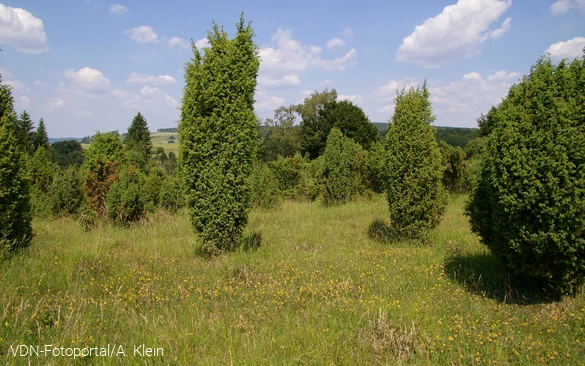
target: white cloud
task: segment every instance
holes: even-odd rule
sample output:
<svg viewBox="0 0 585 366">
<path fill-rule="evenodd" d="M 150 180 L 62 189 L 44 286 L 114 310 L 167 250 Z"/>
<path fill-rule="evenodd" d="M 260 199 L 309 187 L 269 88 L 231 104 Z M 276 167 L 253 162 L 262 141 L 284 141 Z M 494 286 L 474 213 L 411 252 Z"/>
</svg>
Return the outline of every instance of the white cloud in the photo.
<svg viewBox="0 0 585 366">
<path fill-rule="evenodd" d="M 556 15 L 562 14 L 572 9 L 577 8 L 582 12 L 585 12 L 585 0 L 557 0 L 550 6 L 550 10 L 551 14 Z"/>
<path fill-rule="evenodd" d="M 25 96 L 20 96 L 22 97 L 16 98 L 15 104 L 17 108 L 15 109 L 23 109 L 27 108 L 30 104 L 30 100 L 29 98 Z"/>
<path fill-rule="evenodd" d="M 272 38 L 272 42 L 276 44 L 274 47 L 270 46 L 265 46 L 260 48 L 259 53 L 261 60 L 261 73 L 265 72 L 269 73 L 284 74 L 303 71 L 312 66 L 318 67 L 327 70 L 333 70 L 342 71 L 349 66 L 355 64 L 357 51 L 354 48 L 342 57 L 331 60 L 322 59 L 319 55 L 321 48 L 315 45 L 303 46 L 301 42 L 292 38 L 292 30 L 286 30 L 279 28 Z"/>
<path fill-rule="evenodd" d="M 572 59 L 583 55 L 583 49 L 585 46 L 585 37 L 576 37 L 568 41 L 555 43 L 549 46 L 546 52 L 551 54 L 551 59 L 558 61 L 565 58 Z"/>
<path fill-rule="evenodd" d="M 106 92 L 110 86 L 110 81 L 106 78 L 104 76 L 101 71 L 89 67 L 85 67 L 77 71 L 66 70 L 64 74 L 65 77 L 71 80 L 71 84 L 72 88 L 81 90 L 93 94 L 100 94 Z"/>
<path fill-rule="evenodd" d="M 327 43 L 327 47 L 330 49 L 338 47 L 342 47 L 347 45 L 345 41 L 339 38 L 331 38 Z"/>
<path fill-rule="evenodd" d="M 207 37 L 205 37 L 200 39 L 195 42 L 195 46 L 199 49 L 205 48 L 209 48 L 211 46 Z"/>
<path fill-rule="evenodd" d="M 349 101 L 353 103 L 358 103 L 364 100 L 364 97 L 359 95 L 351 95 L 339 94 L 337 98 L 338 101 L 342 101 L 344 100 Z"/>
<path fill-rule="evenodd" d="M 153 43 L 157 43 L 159 42 L 157 34 L 156 34 L 151 26 L 144 26 L 135 27 L 127 30 L 123 33 L 128 35 L 139 44 Z"/>
<path fill-rule="evenodd" d="M 13 90 L 21 93 L 25 93 L 31 90 L 26 86 L 26 85 L 19 81 L 15 80 L 5 80 L 4 83 L 11 86 Z"/>
<path fill-rule="evenodd" d="M 398 48 L 397 57 L 398 61 L 418 64 L 427 67 L 438 67 L 447 62 L 457 59 L 471 57 L 480 53 L 479 46 L 490 38 L 500 38 L 510 27 L 511 19 L 506 19 L 500 28 L 493 31 L 488 30 L 491 24 L 497 21 L 501 16 L 512 4 L 512 0 L 459 0 L 457 4 L 446 6 L 441 13 L 433 18 L 429 18 L 421 25 L 417 25 L 413 33 L 403 39 L 403 43 Z"/>
<path fill-rule="evenodd" d="M 126 81 L 127 83 L 144 84 L 162 85 L 169 84 L 176 84 L 177 80 L 173 77 L 169 75 L 161 75 L 157 76 L 142 74 L 140 74 L 133 72 Z"/>
<path fill-rule="evenodd" d="M 17 51 L 28 53 L 40 53 L 48 51 L 47 38 L 42 20 L 34 16 L 29 12 L 20 8 L 14 8 L 0 4 L 0 44 L 12 46 Z"/>
<path fill-rule="evenodd" d="M 169 39 L 168 44 L 169 47 L 178 47 L 187 48 L 190 46 L 189 42 L 179 37 L 173 37 Z"/>
<path fill-rule="evenodd" d="M 380 96 L 385 100 L 392 100 L 395 98 L 397 91 L 401 90 L 404 88 L 408 89 L 412 87 L 417 87 L 420 83 L 420 79 L 416 77 L 408 77 L 403 80 L 389 80 L 386 84 L 376 88 L 374 91 L 374 93 Z"/>
<path fill-rule="evenodd" d="M 347 37 L 353 36 L 354 34 L 353 30 L 352 29 L 352 28 L 347 27 L 344 31 L 344 35 Z"/>
<path fill-rule="evenodd" d="M 430 87 L 431 99 L 434 111 L 437 117 L 437 125 L 455 125 L 471 127 L 476 127 L 476 121 L 482 113 L 487 113 L 491 107 L 500 103 L 502 98 L 506 96 L 511 85 L 520 77 L 520 73 L 516 72 L 508 72 L 503 70 L 484 77 L 480 73 L 474 72 L 464 75 L 461 80 L 455 81 L 447 85 Z"/>
<path fill-rule="evenodd" d="M 140 96 L 148 100 L 157 100 L 167 105 L 167 106 L 175 108 L 179 106 L 178 101 L 168 95 L 157 88 L 153 88 L 148 86 L 144 86 L 140 91 Z"/>
<path fill-rule="evenodd" d="M 47 109 L 52 110 L 62 108 L 64 105 L 65 104 L 63 99 L 61 98 L 53 98 L 47 101 Z"/>
<path fill-rule="evenodd" d="M 310 95 L 314 93 L 314 91 L 312 90 L 304 90 L 299 93 L 299 94 L 304 97 L 310 96 Z"/>
<path fill-rule="evenodd" d="M 288 74 L 280 78 L 273 78 L 269 76 L 265 75 L 259 75 L 258 80 L 258 85 L 262 87 L 270 88 L 283 87 L 292 87 L 300 85 L 300 80 L 297 75 L 293 74 Z"/>
<path fill-rule="evenodd" d="M 323 87 L 331 86 L 334 83 L 330 80 L 324 80 L 320 82 L 319 81 L 318 86 Z"/>
<path fill-rule="evenodd" d="M 33 83 L 34 86 L 39 87 L 45 87 L 46 85 L 46 84 L 38 80 L 35 80 Z"/>
<path fill-rule="evenodd" d="M 124 14 L 128 12 L 128 8 L 125 6 L 119 4 L 115 4 L 110 7 L 110 13 L 118 15 L 120 15 Z"/>
<path fill-rule="evenodd" d="M 285 99 L 279 96 L 275 96 L 269 95 L 264 91 L 256 92 L 256 102 L 254 106 L 256 110 L 261 111 L 272 111 L 281 106 L 285 105 Z"/>
<path fill-rule="evenodd" d="M 495 30 L 490 33 L 490 38 L 494 39 L 498 39 L 500 38 L 511 29 L 511 20 L 513 20 L 509 17 L 503 22 L 501 27 Z"/>
</svg>

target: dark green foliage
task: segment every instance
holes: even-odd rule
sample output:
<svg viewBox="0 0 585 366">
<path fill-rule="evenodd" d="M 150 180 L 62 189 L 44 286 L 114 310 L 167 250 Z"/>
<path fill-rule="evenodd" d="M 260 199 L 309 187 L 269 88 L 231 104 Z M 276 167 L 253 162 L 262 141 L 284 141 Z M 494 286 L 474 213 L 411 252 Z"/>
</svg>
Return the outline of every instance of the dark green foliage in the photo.
<svg viewBox="0 0 585 366">
<path fill-rule="evenodd" d="M 497 107 L 492 107 L 487 115 L 481 115 L 477 120 L 479 128 L 478 137 L 486 137 L 491 133 L 494 128 L 498 118 L 497 115 Z"/>
<path fill-rule="evenodd" d="M 140 163 L 139 167 L 144 170 L 149 157 L 150 151 L 152 148 L 152 143 L 150 137 L 150 132 L 146 120 L 141 113 L 137 113 L 130 126 L 124 140 L 127 150 L 137 152 L 139 156 L 132 156 L 133 160 L 138 160 L 137 163 Z"/>
<path fill-rule="evenodd" d="M 267 208 L 274 208 L 279 206 L 281 202 L 280 197 L 280 193 L 275 175 L 271 169 L 266 164 L 260 163 L 256 163 L 254 169 L 254 170 L 250 178 L 251 196 L 250 201 L 252 207 Z"/>
<path fill-rule="evenodd" d="M 351 139 L 344 136 L 338 128 L 334 127 L 331 131 L 327 140 L 325 152 L 325 170 L 324 174 L 325 178 L 324 203 L 328 205 L 343 203 L 348 201 L 363 192 L 364 188 L 359 170 L 365 165 L 365 157 L 361 147 Z"/>
<path fill-rule="evenodd" d="M 118 167 L 125 165 L 125 158 L 123 146 L 117 133 L 98 133 L 93 137 L 93 142 L 90 147 L 86 152 L 83 167 L 83 173 L 84 193 L 90 208 L 96 212 L 101 217 L 105 218 L 107 209 L 107 198 L 110 187 L 118 178 Z"/>
<path fill-rule="evenodd" d="M 548 290 L 553 289 L 560 295 L 575 293 L 583 282 L 585 273 L 585 57 L 568 64 L 564 61 L 555 66 L 548 57 L 543 57 L 531 69 L 531 73 L 511 88 L 508 95 L 498 107 L 489 113 L 495 122 L 488 136 L 488 145 L 480 180 L 468 207 L 472 228 L 496 256 L 517 276 Z"/>
<path fill-rule="evenodd" d="M 16 115 L 11 112 L 11 102 L 6 100 L 11 98 L 10 90 L 0 83 L 0 203 L 0 253 L 5 250 L 13 250 L 17 248 L 27 246 L 33 237 L 31 224 L 32 218 L 29 200 L 29 181 L 24 169 L 23 154 L 19 147 L 14 127 L 16 123 Z"/>
<path fill-rule="evenodd" d="M 18 119 L 17 126 L 17 132 L 16 132 L 20 147 L 25 153 L 30 154 L 33 149 L 33 143 L 35 134 L 34 129 L 33 123 L 29 115 L 24 109 L 20 115 Z"/>
<path fill-rule="evenodd" d="M 446 127 L 436 126 L 436 138 L 439 143 L 442 141 L 454 147 L 465 148 L 469 142 L 476 137 L 478 133 L 478 129 L 472 128 L 468 128 Z"/>
<path fill-rule="evenodd" d="M 156 210 L 159 206 L 160 192 L 163 185 L 165 181 L 168 177 L 165 171 L 158 167 L 150 169 L 150 170 L 143 183 L 143 198 L 147 211 L 152 212 Z"/>
<path fill-rule="evenodd" d="M 54 159 L 54 152 L 49 144 L 42 145 L 34 152 L 33 156 L 27 159 L 27 166 L 31 182 L 31 203 L 34 214 L 40 216 L 45 216 L 51 214 L 51 202 L 48 193 L 52 183 L 53 179 L 59 168 Z"/>
<path fill-rule="evenodd" d="M 315 119 L 303 119 L 301 137 L 301 144 L 303 153 L 307 153 L 313 159 L 323 154 L 328 136 L 332 128 L 337 127 L 346 136 L 352 139 L 363 147 L 369 149 L 370 145 L 378 139 L 377 129 L 369 120 L 361 108 L 348 101 L 344 101 L 338 102 L 333 100 L 326 102 L 319 108 Z"/>
<path fill-rule="evenodd" d="M 302 155 L 308 154 L 311 159 L 318 157 L 323 153 L 329 132 L 332 126 L 326 126 L 326 131 L 319 127 L 323 121 L 318 121 L 318 112 L 323 109 L 326 103 L 335 102 L 337 98 L 337 93 L 335 89 L 328 91 L 326 88 L 322 93 L 316 92 L 304 99 L 303 103 L 294 106 L 295 111 L 301 116 L 301 138 L 300 142 Z M 324 121 L 328 123 L 330 121 Z"/>
<path fill-rule="evenodd" d="M 439 144 L 445 168 L 443 179 L 443 185 L 449 192 L 463 192 L 467 190 L 466 180 L 467 174 L 466 155 L 464 150 L 460 147 L 454 147 L 442 141 Z"/>
<path fill-rule="evenodd" d="M 107 197 L 107 215 L 109 220 L 120 225 L 127 225 L 131 223 L 140 221 L 146 213 L 146 204 L 145 206 L 143 187 L 145 179 L 144 174 L 134 166 L 130 166 L 122 171 L 118 180 L 112 184 Z"/>
<path fill-rule="evenodd" d="M 294 126 L 295 118 L 295 106 L 291 106 L 287 107 L 283 106 L 275 110 L 274 119 L 267 119 L 265 128 L 259 131 L 262 137 L 262 145 L 259 153 L 263 161 L 268 162 L 276 160 L 278 156 L 285 157 L 293 156 L 300 151 L 300 146 L 301 126 Z"/>
<path fill-rule="evenodd" d="M 364 182 L 367 188 L 377 193 L 381 193 L 384 192 L 386 179 L 383 174 L 386 160 L 386 154 L 384 144 L 379 141 L 375 141 L 372 145 L 369 151 L 364 151 L 365 155 L 365 171 Z"/>
<path fill-rule="evenodd" d="M 161 207 L 172 212 L 175 212 L 184 206 L 185 202 L 183 188 L 180 179 L 174 176 L 171 176 L 164 180 L 160 190 L 159 202 Z"/>
<path fill-rule="evenodd" d="M 304 160 L 300 154 L 297 154 L 293 157 L 278 157 L 277 160 L 270 162 L 269 166 L 275 178 L 278 189 L 285 198 L 294 198 L 296 195 L 296 188 L 300 183 L 302 178 L 302 174 L 305 164 Z"/>
<path fill-rule="evenodd" d="M 48 194 L 51 205 L 51 213 L 56 216 L 73 216 L 77 215 L 84 200 L 83 193 L 83 186 L 81 174 L 78 168 L 74 166 L 71 166 L 63 170 L 58 171 L 54 178 L 49 190 Z"/>
<path fill-rule="evenodd" d="M 35 132 L 34 133 L 32 141 L 33 147 L 33 152 L 37 150 L 41 147 L 45 147 L 49 146 L 49 141 L 47 132 L 45 124 L 43 119 L 41 118 L 39 122 L 38 126 Z"/>
<path fill-rule="evenodd" d="M 83 163 L 83 150 L 81 145 L 79 141 L 73 140 L 57 141 L 51 145 L 53 147 L 58 165 L 62 168 L 65 168 L 71 166 L 81 166 Z"/>
<path fill-rule="evenodd" d="M 434 128 L 430 125 L 434 120 L 426 82 L 421 88 L 400 91 L 395 99 L 396 104 L 395 113 L 386 138 L 387 161 L 385 170 L 386 184 L 392 227 L 398 234 L 408 237 L 423 237 L 431 229 L 439 224 L 446 205 L 446 194 L 442 185 L 443 169 L 441 154 L 436 141 Z"/>
<path fill-rule="evenodd" d="M 171 151 L 168 155 L 168 158 L 164 165 L 164 168 L 168 175 L 173 175 L 178 165 L 177 157 L 176 157 L 175 153 Z"/>
<path fill-rule="evenodd" d="M 256 46 L 253 41 L 254 34 L 250 25 L 245 26 L 243 15 L 237 25 L 237 33 L 234 39 L 230 40 L 224 30 L 215 25 L 213 31 L 208 33 L 210 48 L 205 49 L 203 54 L 193 45 L 194 56 L 186 67 L 186 84 L 184 92 L 179 130 L 179 139 L 183 178 L 187 192 L 189 212 L 192 224 L 200 239 L 200 250 L 213 255 L 236 247 L 239 242 L 244 228 L 247 223 L 250 206 L 250 190 L 248 179 L 252 172 L 255 155 L 257 131 L 253 106 L 259 63 Z"/>
</svg>

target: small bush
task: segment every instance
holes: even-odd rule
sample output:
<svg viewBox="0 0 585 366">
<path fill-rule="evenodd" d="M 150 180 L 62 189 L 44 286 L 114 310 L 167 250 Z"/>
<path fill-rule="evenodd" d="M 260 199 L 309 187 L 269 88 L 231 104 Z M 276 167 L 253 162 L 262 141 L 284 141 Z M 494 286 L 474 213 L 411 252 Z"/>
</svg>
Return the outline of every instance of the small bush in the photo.
<svg viewBox="0 0 585 366">
<path fill-rule="evenodd" d="M 49 190 L 49 199 L 51 207 L 50 207 L 52 214 L 56 216 L 73 215 L 78 214 L 83 201 L 83 190 L 82 179 L 79 171 L 76 167 L 73 166 L 58 172 L 55 176 Z"/>
<path fill-rule="evenodd" d="M 279 190 L 285 198 L 293 198 L 297 195 L 295 191 L 302 178 L 302 172 L 305 162 L 303 157 L 298 153 L 293 157 L 286 157 L 286 158 L 279 156 L 276 160 L 269 163 L 270 168 L 274 174 Z"/>
<path fill-rule="evenodd" d="M 145 204 L 141 187 L 144 183 L 144 175 L 136 168 L 131 166 L 121 173 L 119 180 L 112 185 L 108 197 L 108 215 L 109 220 L 115 223 L 123 225 L 127 225 L 133 222 L 140 221 L 146 213 Z"/>
<path fill-rule="evenodd" d="M 363 192 L 364 188 L 359 169 L 364 167 L 364 156 L 362 148 L 351 139 L 344 136 L 339 129 L 333 128 L 328 136 L 325 151 L 325 179 L 324 204 L 333 204 L 346 202 Z"/>
<path fill-rule="evenodd" d="M 160 207 L 161 207 L 170 211 L 174 213 L 185 205 L 184 194 L 183 188 L 180 181 L 177 177 L 172 176 L 164 180 L 160 190 L 160 199 L 159 197 Z"/>
<path fill-rule="evenodd" d="M 252 207 L 265 208 L 269 209 L 278 207 L 281 203 L 280 194 L 274 173 L 266 164 L 257 163 L 250 178 L 251 196 L 250 201 Z"/>
<path fill-rule="evenodd" d="M 162 169 L 158 167 L 153 167 L 149 172 L 144 181 L 143 190 L 143 197 L 145 205 L 146 210 L 150 212 L 154 212 L 159 206 L 160 202 L 160 194 L 162 187 L 164 183 L 168 178 L 167 174 Z"/>
<path fill-rule="evenodd" d="M 365 170 L 364 183 L 369 189 L 377 193 L 381 193 L 384 192 L 384 185 L 385 179 L 383 175 L 385 162 L 385 151 L 383 143 L 376 141 L 372 145 L 369 151 L 365 151 L 365 163 L 366 165 Z"/>
</svg>

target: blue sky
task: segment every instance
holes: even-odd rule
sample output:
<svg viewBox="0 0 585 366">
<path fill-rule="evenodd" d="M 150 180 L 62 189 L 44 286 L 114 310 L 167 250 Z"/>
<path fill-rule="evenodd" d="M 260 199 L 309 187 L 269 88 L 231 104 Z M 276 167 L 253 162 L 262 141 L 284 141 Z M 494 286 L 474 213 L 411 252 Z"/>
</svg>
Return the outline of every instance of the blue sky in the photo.
<svg viewBox="0 0 585 366">
<path fill-rule="evenodd" d="M 393 100 L 397 88 L 416 85 L 427 79 L 436 116 L 436 125 L 475 127 L 477 118 L 505 96 L 510 85 L 523 76 L 543 53 L 549 52 L 554 60 L 580 57 L 585 46 L 585 0 L 532 1 L 486 0 L 337 1 L 333 0 L 291 1 L 252 1 L 217 0 L 213 2 L 128 0 L 10 1 L 0 0 L 0 71 L 4 82 L 12 86 L 17 112 L 26 109 L 36 122 L 41 117 L 45 120 L 50 137 L 80 137 L 100 131 L 118 130 L 124 133 L 138 110 L 146 116 L 151 130 L 176 126 L 184 82 L 183 67 L 193 54 L 187 41 L 192 38 L 200 46 L 205 46 L 206 33 L 215 21 L 233 35 L 241 11 L 252 21 L 261 60 L 255 108 L 260 117 L 271 117 L 276 107 L 300 102 L 313 91 L 335 87 L 340 99 L 350 100 L 362 107 L 372 121 L 388 121 L 394 112 Z"/>
</svg>

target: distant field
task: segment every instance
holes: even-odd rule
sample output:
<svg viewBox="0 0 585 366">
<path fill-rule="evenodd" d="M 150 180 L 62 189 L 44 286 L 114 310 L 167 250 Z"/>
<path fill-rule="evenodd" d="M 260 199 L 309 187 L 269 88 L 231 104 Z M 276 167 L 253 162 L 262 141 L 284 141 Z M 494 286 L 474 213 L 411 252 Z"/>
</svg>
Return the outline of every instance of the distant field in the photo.
<svg viewBox="0 0 585 366">
<path fill-rule="evenodd" d="M 179 146 L 177 139 L 175 143 L 168 143 L 169 136 L 174 136 L 178 138 L 178 132 L 156 132 L 151 134 L 151 140 L 154 148 L 163 147 L 167 155 L 171 151 L 178 155 Z"/>
</svg>

